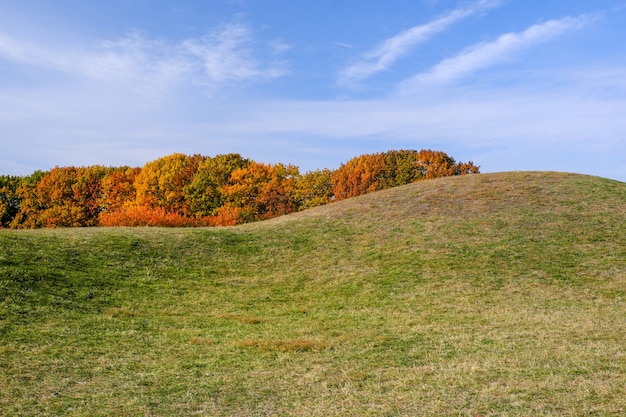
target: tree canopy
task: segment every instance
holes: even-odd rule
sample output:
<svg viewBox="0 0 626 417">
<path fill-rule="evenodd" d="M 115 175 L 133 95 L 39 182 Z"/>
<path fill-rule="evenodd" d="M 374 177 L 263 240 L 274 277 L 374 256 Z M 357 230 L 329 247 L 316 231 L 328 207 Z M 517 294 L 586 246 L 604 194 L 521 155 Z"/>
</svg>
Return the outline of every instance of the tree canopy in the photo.
<svg viewBox="0 0 626 417">
<path fill-rule="evenodd" d="M 175 153 L 147 163 L 142 167 L 56 167 L 47 172 L 38 171 L 27 177 L 0 176 L 0 227 L 24 228 L 106 226 L 205 226 L 232 225 L 271 218 L 371 192 L 427 179 L 479 173 L 479 167 L 470 162 L 458 163 L 444 152 L 428 150 L 392 150 L 386 152 L 362 155 L 348 161 L 335 170 L 323 169 L 301 174 L 298 167 L 293 165 L 258 163 L 235 153 L 210 157 Z"/>
</svg>

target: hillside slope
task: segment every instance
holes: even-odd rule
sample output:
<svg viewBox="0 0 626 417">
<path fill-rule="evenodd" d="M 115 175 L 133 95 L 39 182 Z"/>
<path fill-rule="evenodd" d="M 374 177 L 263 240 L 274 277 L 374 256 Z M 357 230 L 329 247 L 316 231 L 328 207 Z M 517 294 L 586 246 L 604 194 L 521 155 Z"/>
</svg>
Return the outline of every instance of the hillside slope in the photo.
<svg viewBox="0 0 626 417">
<path fill-rule="evenodd" d="M 626 411 L 626 184 L 595 177 L 558 173 L 520 172 L 444 178 L 386 190 L 264 222 L 223 229 L 73 229 L 0 232 L 0 407 L 5 415 L 300 415 L 304 416 L 387 415 L 526 415 L 530 416 L 623 415 Z"/>
</svg>

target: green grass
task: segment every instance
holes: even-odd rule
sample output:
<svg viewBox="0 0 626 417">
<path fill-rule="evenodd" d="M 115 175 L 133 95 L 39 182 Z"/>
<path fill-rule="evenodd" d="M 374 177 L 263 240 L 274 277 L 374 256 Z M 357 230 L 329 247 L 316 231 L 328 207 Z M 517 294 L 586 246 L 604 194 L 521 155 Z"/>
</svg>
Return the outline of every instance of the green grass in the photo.
<svg viewBox="0 0 626 417">
<path fill-rule="evenodd" d="M 187 229 L 121 228 L 0 231 L 0 414 L 7 416 L 170 416 L 193 415 L 220 416 L 594 416 L 626 416 L 626 184 L 601 178 L 559 173 L 500 173 L 434 180 L 379 192 L 265 222 L 221 229 Z"/>
</svg>

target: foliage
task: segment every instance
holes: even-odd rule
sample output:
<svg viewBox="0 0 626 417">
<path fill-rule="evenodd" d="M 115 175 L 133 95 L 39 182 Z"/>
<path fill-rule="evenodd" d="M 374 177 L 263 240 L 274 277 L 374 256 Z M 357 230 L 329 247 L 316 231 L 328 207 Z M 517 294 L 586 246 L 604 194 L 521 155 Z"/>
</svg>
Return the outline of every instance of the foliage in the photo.
<svg viewBox="0 0 626 417">
<path fill-rule="evenodd" d="M 104 209 L 103 214 L 110 212 L 122 211 L 124 207 L 130 203 L 136 201 L 137 195 L 134 183 L 141 170 L 140 168 L 123 167 L 115 169 L 102 179 L 102 194 L 101 203 Z"/>
<path fill-rule="evenodd" d="M 182 154 L 172 154 L 148 163 L 141 169 L 125 168 L 119 170 L 111 175 L 104 181 L 106 185 L 104 199 L 107 209 L 100 216 L 100 226 L 161 226 L 174 227 L 203 225 L 207 223 L 198 216 L 194 216 L 188 200 L 185 195 L 185 190 L 191 182 L 198 168 L 205 159 L 199 155 L 189 156 Z"/>
<path fill-rule="evenodd" d="M 480 168 L 476 166 L 470 161 L 466 163 L 461 162 L 456 163 L 454 159 L 443 152 L 439 151 L 423 150 L 417 153 L 417 168 L 420 174 L 420 179 L 429 179 L 440 178 L 448 176 L 464 175 L 478 173 Z"/>
<path fill-rule="evenodd" d="M 448 176 L 463 175 L 479 172 L 479 167 L 474 166 L 472 162 L 464 163 L 456 163 L 454 159 L 441 151 L 424 150 L 420 151 L 408 150 L 391 151 L 358 156 L 341 165 L 339 169 L 333 173 L 331 180 L 335 200 L 340 200 L 421 180 L 439 178 Z"/>
<path fill-rule="evenodd" d="M 244 213 L 242 208 L 236 206 L 231 203 L 225 203 L 224 205 L 215 210 L 214 215 L 210 217 L 210 226 L 234 226 L 242 222 L 246 219 L 251 217 L 251 213 Z"/>
<path fill-rule="evenodd" d="M 102 189 L 101 180 L 112 170 L 101 166 L 81 167 L 56 167 L 39 178 L 32 178 L 24 181 L 19 192 L 20 198 L 20 208 L 13 221 L 15 227 L 73 227 L 96 226 L 98 222 L 98 216 L 102 208 L 100 204 L 102 196 Z"/>
<path fill-rule="evenodd" d="M 168 211 L 161 207 L 152 207 L 131 205 L 121 210 L 101 213 L 100 218 L 100 226 L 106 226 L 110 227 L 119 226 L 129 226 L 134 227 L 138 226 L 169 227 L 190 227 L 207 226 L 210 224 L 208 218 L 196 217 L 190 217 L 177 213 Z"/>
<path fill-rule="evenodd" d="M 25 228 L 90 226 L 191 226 L 202 225 L 223 226 L 262 220 L 326 204 L 331 202 L 420 180 L 479 172 L 478 168 L 471 163 L 457 163 L 444 152 L 401 150 L 355 157 L 336 170 L 325 169 L 308 172 L 302 176 L 295 165 L 257 163 L 234 153 L 209 157 L 176 153 L 148 162 L 142 167 L 56 167 L 48 172 L 37 172 L 27 178 L 0 176 L 0 227 Z"/>
<path fill-rule="evenodd" d="M 353 197 L 375 191 L 379 190 L 381 173 L 383 173 L 385 167 L 384 156 L 379 153 L 370 155 L 363 155 L 353 158 L 339 167 L 331 177 L 331 181 L 333 188 L 333 193 L 336 200 L 340 200 Z"/>
<path fill-rule="evenodd" d="M 297 179 L 294 190 L 294 196 L 298 204 L 299 209 L 302 210 L 327 204 L 333 201 L 333 193 L 331 179 L 333 171 L 329 169 L 323 169 L 308 172 Z"/>
<path fill-rule="evenodd" d="M 253 162 L 246 167 L 232 171 L 229 183 L 221 189 L 226 203 L 224 210 L 232 212 L 237 210 L 238 222 L 247 222 L 271 218 L 296 211 L 298 206 L 293 193 L 296 180 L 299 176 L 298 168 L 291 165 L 286 166 L 282 164 L 271 165 Z"/>
<path fill-rule="evenodd" d="M 16 190 L 16 194 L 19 201 L 17 204 L 18 209 L 10 223 L 10 227 L 15 228 L 32 228 L 36 227 L 35 218 L 39 209 L 34 193 L 36 187 L 39 182 L 49 172 L 37 171 L 32 174 L 22 179 Z"/>
<path fill-rule="evenodd" d="M 0 228 L 7 227 L 12 221 L 18 213 L 20 206 L 20 200 L 18 194 L 18 189 L 21 185 L 22 179 L 21 177 L 13 176 L 0 176 Z"/>
<path fill-rule="evenodd" d="M 160 207 L 169 212 L 178 213 L 185 215 L 191 214 L 191 209 L 183 191 L 192 181 L 199 165 L 203 162 L 203 157 L 199 155 L 189 156 L 182 154 L 172 154 L 147 163 L 136 177 L 134 184 L 136 191 L 136 205 L 154 208 Z"/>
<path fill-rule="evenodd" d="M 191 182 L 184 190 L 186 199 L 189 203 L 191 209 L 194 213 L 206 216 L 216 214 L 217 209 L 225 204 L 225 199 L 222 193 L 222 188 L 229 184 L 232 172 L 238 169 L 244 169 L 252 162 L 238 154 L 228 154 L 226 155 L 218 155 L 214 157 L 207 157 L 199 166 Z"/>
</svg>

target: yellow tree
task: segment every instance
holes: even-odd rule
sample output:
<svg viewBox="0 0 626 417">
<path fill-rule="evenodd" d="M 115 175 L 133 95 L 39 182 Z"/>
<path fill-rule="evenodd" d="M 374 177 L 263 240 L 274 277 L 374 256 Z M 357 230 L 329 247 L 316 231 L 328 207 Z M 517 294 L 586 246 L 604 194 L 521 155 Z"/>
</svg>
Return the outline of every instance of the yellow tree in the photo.
<svg viewBox="0 0 626 417">
<path fill-rule="evenodd" d="M 266 219 L 293 212 L 297 210 L 297 203 L 294 193 L 294 186 L 299 175 L 298 167 L 280 164 L 274 165 L 253 162 L 244 168 L 233 171 L 228 184 L 222 190 L 225 201 L 224 206 L 216 212 L 218 216 L 228 219 L 237 218 L 237 223 Z"/>
<path fill-rule="evenodd" d="M 199 155 L 189 156 L 180 153 L 176 153 L 148 163 L 143 167 L 135 179 L 134 184 L 136 192 L 136 204 L 150 208 L 161 208 L 171 213 L 175 213 L 186 216 L 191 214 L 191 209 L 186 199 L 184 190 L 191 182 L 199 166 L 203 161 L 203 157 Z"/>
<path fill-rule="evenodd" d="M 44 176 L 48 175 L 48 172 L 40 171 L 36 171 L 32 174 L 23 178 L 16 190 L 17 197 L 19 200 L 19 208 L 13 219 L 11 220 L 10 227 L 23 229 L 24 228 L 33 228 L 37 227 L 36 218 L 39 208 L 40 208 L 35 194 L 35 190 L 39 182 Z"/>
<path fill-rule="evenodd" d="M 310 208 L 327 204 L 331 202 L 333 197 L 333 189 L 331 179 L 333 171 L 329 169 L 323 169 L 321 170 L 309 171 L 300 177 L 296 182 L 294 190 L 294 194 L 300 210 Z"/>
</svg>

